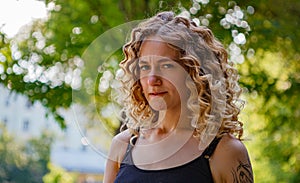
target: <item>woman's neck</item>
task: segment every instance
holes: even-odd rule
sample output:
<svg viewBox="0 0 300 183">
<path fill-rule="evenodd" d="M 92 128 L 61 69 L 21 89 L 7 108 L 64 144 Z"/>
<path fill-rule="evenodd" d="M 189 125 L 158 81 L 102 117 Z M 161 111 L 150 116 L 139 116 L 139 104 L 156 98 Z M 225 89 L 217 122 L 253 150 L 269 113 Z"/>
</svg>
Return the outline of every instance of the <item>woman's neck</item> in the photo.
<svg viewBox="0 0 300 183">
<path fill-rule="evenodd" d="M 156 127 L 159 133 L 169 133 L 173 131 L 178 128 L 186 128 L 190 126 L 190 124 L 188 120 L 187 112 L 185 111 L 172 111 L 166 110 L 168 111 L 160 111 L 158 122 Z"/>
</svg>

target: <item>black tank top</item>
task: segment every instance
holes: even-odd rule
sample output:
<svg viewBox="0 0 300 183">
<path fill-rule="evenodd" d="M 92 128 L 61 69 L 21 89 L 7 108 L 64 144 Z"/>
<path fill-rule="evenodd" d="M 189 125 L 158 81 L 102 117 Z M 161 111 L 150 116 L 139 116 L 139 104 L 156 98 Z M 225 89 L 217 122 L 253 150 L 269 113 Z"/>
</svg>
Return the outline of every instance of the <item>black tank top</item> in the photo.
<svg viewBox="0 0 300 183">
<path fill-rule="evenodd" d="M 136 167 L 133 163 L 131 152 L 133 148 L 133 146 L 129 144 L 123 160 L 120 166 L 120 168 L 114 183 L 187 183 L 185 182 L 194 183 L 213 183 L 212 173 L 211 172 L 209 162 L 209 158 L 213 153 L 217 145 L 221 138 L 215 138 L 205 150 L 202 155 L 195 159 L 187 163 L 177 167 L 159 170 L 144 170 Z"/>
</svg>

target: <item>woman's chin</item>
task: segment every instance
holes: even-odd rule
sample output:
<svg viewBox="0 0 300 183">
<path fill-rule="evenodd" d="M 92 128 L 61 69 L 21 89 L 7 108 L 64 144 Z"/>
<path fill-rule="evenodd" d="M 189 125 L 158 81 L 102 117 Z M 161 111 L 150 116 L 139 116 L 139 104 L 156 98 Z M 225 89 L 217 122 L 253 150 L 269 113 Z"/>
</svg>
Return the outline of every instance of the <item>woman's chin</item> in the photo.
<svg viewBox="0 0 300 183">
<path fill-rule="evenodd" d="M 152 109 L 154 109 L 156 111 L 162 111 L 167 109 L 167 105 L 165 101 L 162 97 L 153 97 L 149 102 L 150 105 Z"/>
</svg>

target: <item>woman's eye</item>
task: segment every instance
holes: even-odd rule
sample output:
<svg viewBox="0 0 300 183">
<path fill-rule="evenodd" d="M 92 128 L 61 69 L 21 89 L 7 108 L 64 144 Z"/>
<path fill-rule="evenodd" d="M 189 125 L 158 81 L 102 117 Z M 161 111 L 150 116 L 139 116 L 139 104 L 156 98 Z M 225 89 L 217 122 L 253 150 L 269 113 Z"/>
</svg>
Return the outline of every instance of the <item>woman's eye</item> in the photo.
<svg viewBox="0 0 300 183">
<path fill-rule="evenodd" d="M 173 68 L 175 66 L 172 64 L 163 64 L 163 66 L 162 64 L 163 68 L 168 69 L 169 68 Z"/>
<path fill-rule="evenodd" d="M 140 65 L 139 67 L 141 71 L 144 71 L 149 69 L 150 67 L 147 65 Z"/>
</svg>

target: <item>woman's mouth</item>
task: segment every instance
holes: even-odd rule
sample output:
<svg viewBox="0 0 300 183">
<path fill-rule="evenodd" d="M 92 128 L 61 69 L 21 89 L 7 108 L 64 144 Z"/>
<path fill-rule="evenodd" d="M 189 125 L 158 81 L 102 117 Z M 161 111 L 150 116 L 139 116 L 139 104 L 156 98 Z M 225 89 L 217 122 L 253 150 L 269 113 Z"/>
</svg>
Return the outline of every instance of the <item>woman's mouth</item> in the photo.
<svg viewBox="0 0 300 183">
<path fill-rule="evenodd" d="M 164 91 L 166 92 L 153 92 L 149 93 L 149 96 L 156 97 L 160 96 L 160 97 L 166 94 L 168 92 Z"/>
</svg>

